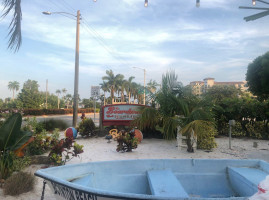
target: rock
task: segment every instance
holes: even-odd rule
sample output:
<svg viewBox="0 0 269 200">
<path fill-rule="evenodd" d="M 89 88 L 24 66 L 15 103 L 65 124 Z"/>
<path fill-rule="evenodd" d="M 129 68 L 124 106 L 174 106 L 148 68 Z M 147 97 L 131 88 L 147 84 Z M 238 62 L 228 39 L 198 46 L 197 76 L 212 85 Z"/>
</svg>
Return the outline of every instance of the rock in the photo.
<svg viewBox="0 0 269 200">
<path fill-rule="evenodd" d="M 37 156 L 32 156 L 31 159 L 31 164 L 49 164 L 52 162 L 50 161 L 48 156 L 36 155 Z"/>
</svg>

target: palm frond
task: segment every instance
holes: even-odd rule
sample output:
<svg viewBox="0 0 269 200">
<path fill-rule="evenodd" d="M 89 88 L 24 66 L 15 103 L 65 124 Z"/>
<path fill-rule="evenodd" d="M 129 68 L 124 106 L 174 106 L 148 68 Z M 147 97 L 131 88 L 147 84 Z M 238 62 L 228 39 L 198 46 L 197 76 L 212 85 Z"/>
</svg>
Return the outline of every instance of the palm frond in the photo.
<svg viewBox="0 0 269 200">
<path fill-rule="evenodd" d="M 4 9 L 4 13 L 0 16 L 3 18 L 7 16 L 13 9 L 14 11 L 13 16 L 9 26 L 9 31 L 8 35 L 9 37 L 8 44 L 8 48 L 16 52 L 18 51 L 20 47 L 22 42 L 21 29 L 22 12 L 21 11 L 21 0 L 3 0 Z"/>
<path fill-rule="evenodd" d="M 150 107 L 143 107 L 141 110 L 141 115 L 136 119 L 132 122 L 133 127 L 134 126 L 136 126 L 141 130 L 143 130 L 147 128 L 153 129 L 159 124 L 160 118 L 158 111 L 154 108 Z"/>
<path fill-rule="evenodd" d="M 181 130 L 182 134 L 184 135 L 188 135 L 192 133 L 192 131 L 194 131 L 194 135 L 198 135 L 197 136 L 202 133 L 203 133 L 204 128 L 205 129 L 209 129 L 215 126 L 214 125 L 212 122 L 201 120 L 195 120 L 191 122 L 184 126 Z"/>
<path fill-rule="evenodd" d="M 163 120 L 163 124 L 164 138 L 168 140 L 172 140 L 176 138 L 176 134 L 177 128 L 180 124 L 180 122 L 179 118 L 175 117 L 165 117 Z"/>
</svg>

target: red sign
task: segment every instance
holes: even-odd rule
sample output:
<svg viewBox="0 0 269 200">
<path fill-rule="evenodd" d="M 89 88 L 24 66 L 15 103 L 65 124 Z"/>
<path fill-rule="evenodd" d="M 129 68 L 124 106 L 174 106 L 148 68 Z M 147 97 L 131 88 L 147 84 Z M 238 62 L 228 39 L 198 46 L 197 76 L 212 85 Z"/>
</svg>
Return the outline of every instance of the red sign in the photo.
<svg viewBox="0 0 269 200">
<path fill-rule="evenodd" d="M 144 106 L 145 105 L 127 104 L 116 104 L 112 105 L 108 105 L 103 107 L 103 124 L 104 126 L 113 125 L 125 125 L 127 126 L 131 124 L 129 123 L 140 115 L 140 108 Z"/>
</svg>

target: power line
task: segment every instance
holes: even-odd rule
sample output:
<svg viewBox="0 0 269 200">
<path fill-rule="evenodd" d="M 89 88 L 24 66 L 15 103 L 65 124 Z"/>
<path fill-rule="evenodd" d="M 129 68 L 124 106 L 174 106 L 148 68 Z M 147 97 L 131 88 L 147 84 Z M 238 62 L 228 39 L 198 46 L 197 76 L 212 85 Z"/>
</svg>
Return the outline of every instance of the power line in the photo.
<svg viewBox="0 0 269 200">
<path fill-rule="evenodd" d="M 116 59 L 121 62 L 121 63 L 126 65 L 127 64 L 125 60 L 122 58 L 114 54 L 116 53 L 113 52 L 104 44 L 103 43 L 98 37 L 95 37 L 97 36 L 93 33 L 92 32 L 86 25 L 85 27 L 85 23 L 81 24 L 86 28 L 85 30 L 93 36 L 96 40 L 109 54 Z"/>
<path fill-rule="evenodd" d="M 75 12 L 77 11 L 68 3 L 64 0 L 62 0 L 63 5 L 68 9 L 70 9 Z"/>
</svg>

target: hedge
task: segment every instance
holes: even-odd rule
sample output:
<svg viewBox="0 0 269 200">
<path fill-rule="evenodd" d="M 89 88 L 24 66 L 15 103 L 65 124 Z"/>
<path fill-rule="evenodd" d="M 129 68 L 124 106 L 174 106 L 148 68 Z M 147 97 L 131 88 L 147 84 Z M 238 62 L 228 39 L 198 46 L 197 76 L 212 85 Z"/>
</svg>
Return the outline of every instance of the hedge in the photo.
<svg viewBox="0 0 269 200">
<path fill-rule="evenodd" d="M 47 115 L 53 115 L 57 114 L 58 115 L 71 114 L 73 113 L 73 109 L 25 109 L 22 111 L 24 116 L 29 116 L 34 115 L 32 116 Z M 83 109 L 78 109 L 78 113 L 87 113 L 94 112 L 94 108 L 87 108 Z M 8 112 L 12 112 L 13 111 L 4 110 L 0 110 L 0 116 L 2 112 L 4 113 Z M 96 112 L 99 112 L 99 109 L 96 109 Z"/>
</svg>

